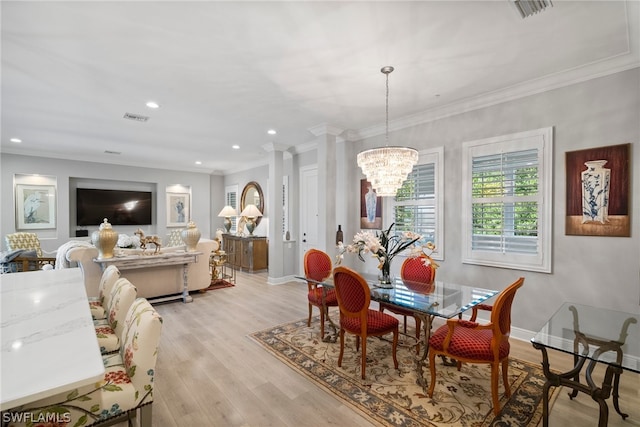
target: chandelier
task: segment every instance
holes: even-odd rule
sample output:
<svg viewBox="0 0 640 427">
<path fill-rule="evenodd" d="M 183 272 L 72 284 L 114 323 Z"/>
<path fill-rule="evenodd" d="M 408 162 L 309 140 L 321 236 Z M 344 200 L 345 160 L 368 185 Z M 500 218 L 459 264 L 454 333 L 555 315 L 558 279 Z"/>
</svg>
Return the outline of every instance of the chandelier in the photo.
<svg viewBox="0 0 640 427">
<path fill-rule="evenodd" d="M 386 66 L 381 69 L 382 73 L 386 75 L 386 131 L 385 136 L 386 146 L 378 148 L 366 150 L 357 154 L 357 163 L 378 195 L 382 197 L 395 196 L 397 191 L 402 185 L 418 160 L 418 153 L 415 149 L 406 147 L 392 146 L 388 146 L 389 120 L 389 115 L 388 111 L 389 103 L 389 85 L 388 81 L 389 75 L 394 69 L 392 66 Z"/>
</svg>

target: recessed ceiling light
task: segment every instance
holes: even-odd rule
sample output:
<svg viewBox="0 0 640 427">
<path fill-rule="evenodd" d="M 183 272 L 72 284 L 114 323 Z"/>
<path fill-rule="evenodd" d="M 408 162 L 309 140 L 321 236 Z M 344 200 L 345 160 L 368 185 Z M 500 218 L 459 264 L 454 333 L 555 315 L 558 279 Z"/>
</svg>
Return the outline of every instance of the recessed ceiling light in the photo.
<svg viewBox="0 0 640 427">
<path fill-rule="evenodd" d="M 275 135 L 277 133 L 276 130 L 272 129 L 270 129 L 266 132 L 270 135 Z"/>
<path fill-rule="evenodd" d="M 200 161 L 196 161 L 195 163 L 196 165 L 200 165 L 203 163 Z"/>
<path fill-rule="evenodd" d="M 10 141 L 14 143 L 22 143 L 22 140 L 18 138 L 11 138 Z"/>
<path fill-rule="evenodd" d="M 233 145 L 232 148 L 238 150 L 236 149 L 240 149 L 240 146 L 236 144 L 237 145 Z"/>
<path fill-rule="evenodd" d="M 159 104 L 153 101 L 150 101 L 146 103 L 146 106 L 150 108 L 155 109 L 159 108 Z"/>
</svg>

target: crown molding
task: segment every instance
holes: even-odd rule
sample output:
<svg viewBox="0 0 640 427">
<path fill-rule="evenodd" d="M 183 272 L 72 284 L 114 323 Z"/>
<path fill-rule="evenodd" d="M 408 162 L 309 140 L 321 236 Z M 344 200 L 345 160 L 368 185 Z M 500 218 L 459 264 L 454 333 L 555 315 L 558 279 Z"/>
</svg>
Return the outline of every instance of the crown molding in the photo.
<svg viewBox="0 0 640 427">
<path fill-rule="evenodd" d="M 308 128 L 308 131 L 317 137 L 324 135 L 338 136 L 345 130 L 340 128 L 330 125 L 326 123 L 324 123 Z"/>
<path fill-rule="evenodd" d="M 531 96 L 537 94 L 569 86 L 602 77 L 626 71 L 640 67 L 640 57 L 636 54 L 627 53 L 562 72 L 549 75 L 516 85 L 459 101 L 411 115 L 389 121 L 389 132 L 396 131 L 456 115 Z M 379 124 L 348 133 L 347 140 L 352 141 L 364 139 L 384 134 L 386 129 L 384 124 Z"/>
</svg>

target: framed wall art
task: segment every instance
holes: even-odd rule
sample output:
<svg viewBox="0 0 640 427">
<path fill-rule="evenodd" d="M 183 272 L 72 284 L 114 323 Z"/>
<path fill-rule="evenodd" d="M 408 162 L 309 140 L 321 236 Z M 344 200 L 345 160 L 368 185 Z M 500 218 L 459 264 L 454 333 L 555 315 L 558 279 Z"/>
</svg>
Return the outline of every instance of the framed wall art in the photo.
<svg viewBox="0 0 640 427">
<path fill-rule="evenodd" d="M 360 229 L 382 229 L 382 197 L 378 196 L 368 180 L 362 178 L 360 193 L 361 197 L 360 204 Z"/>
<path fill-rule="evenodd" d="M 177 227 L 186 226 L 190 218 L 190 193 L 172 193 L 168 192 L 166 197 L 167 203 L 167 227 Z"/>
<path fill-rule="evenodd" d="M 631 144 L 622 144 L 575 151 L 566 153 L 566 211 L 565 234 L 570 235 L 578 235 L 624 237 L 630 237 L 630 150 Z"/>
<path fill-rule="evenodd" d="M 40 229 L 56 229 L 56 187 L 52 185 L 38 185 L 16 184 L 16 228 L 21 230 Z"/>
</svg>

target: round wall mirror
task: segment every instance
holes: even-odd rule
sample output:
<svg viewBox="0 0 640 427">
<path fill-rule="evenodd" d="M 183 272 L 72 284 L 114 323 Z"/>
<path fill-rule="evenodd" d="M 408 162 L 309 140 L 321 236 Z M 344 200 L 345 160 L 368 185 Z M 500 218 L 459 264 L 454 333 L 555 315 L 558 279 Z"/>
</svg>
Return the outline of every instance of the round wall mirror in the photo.
<svg viewBox="0 0 640 427">
<path fill-rule="evenodd" d="M 241 201 L 241 213 L 245 208 L 246 206 L 253 203 L 264 216 L 264 199 L 261 187 L 257 182 L 253 181 L 247 184 L 244 188 L 242 192 Z M 256 225 L 258 225 L 262 217 L 257 217 L 255 221 Z"/>
</svg>

